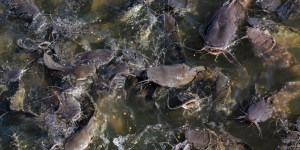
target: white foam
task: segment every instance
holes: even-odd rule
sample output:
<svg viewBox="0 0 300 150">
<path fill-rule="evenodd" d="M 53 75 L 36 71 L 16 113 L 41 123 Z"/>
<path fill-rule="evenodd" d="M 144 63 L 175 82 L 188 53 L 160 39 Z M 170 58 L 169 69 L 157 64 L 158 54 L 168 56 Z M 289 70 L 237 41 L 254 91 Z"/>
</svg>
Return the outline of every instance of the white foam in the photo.
<svg viewBox="0 0 300 150">
<path fill-rule="evenodd" d="M 123 145 L 123 143 L 127 140 L 129 140 L 127 139 L 131 136 L 129 135 L 124 136 L 126 137 L 122 136 L 117 137 L 119 138 L 114 138 L 113 141 L 113 143 L 117 146 L 119 150 L 124 150 L 125 149 Z"/>
</svg>

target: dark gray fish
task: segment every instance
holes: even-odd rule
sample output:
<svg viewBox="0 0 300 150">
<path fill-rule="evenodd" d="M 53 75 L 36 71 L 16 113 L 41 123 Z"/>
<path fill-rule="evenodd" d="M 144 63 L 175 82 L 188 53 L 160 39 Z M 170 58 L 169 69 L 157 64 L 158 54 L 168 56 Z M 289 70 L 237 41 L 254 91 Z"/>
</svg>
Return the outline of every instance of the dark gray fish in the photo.
<svg viewBox="0 0 300 150">
<path fill-rule="evenodd" d="M 10 10 L 7 10 L 5 13 L 6 16 L 18 17 L 23 19 L 28 22 L 29 21 L 30 23 L 29 28 L 29 32 L 31 33 L 40 34 L 38 33 L 45 34 L 46 26 L 46 20 L 47 20 L 45 16 L 42 16 L 40 11 L 37 7 L 37 6 L 31 3 L 27 0 L 4 0 L 1 2 L 4 2 L 8 4 L 10 8 Z M 46 35 L 42 35 L 40 36 L 44 36 Z"/>
<path fill-rule="evenodd" d="M 97 66 L 103 65 L 109 62 L 113 59 L 114 55 L 114 52 L 110 50 L 106 49 L 97 49 L 95 50 L 87 51 L 83 53 L 81 53 L 76 56 L 75 61 L 78 63 L 82 63 L 84 61 L 89 61 Z"/>
<path fill-rule="evenodd" d="M 81 106 L 79 102 L 75 99 L 73 95 L 66 93 L 61 93 L 59 97 L 59 103 L 58 110 L 55 112 L 59 115 L 65 118 L 69 119 L 73 121 L 76 121 L 80 119 L 81 117 Z"/>
<path fill-rule="evenodd" d="M 199 66 L 191 68 L 185 65 L 181 65 L 177 64 L 179 65 L 168 65 L 158 66 L 152 67 L 147 69 L 146 76 L 148 79 L 142 82 L 153 82 L 161 86 L 168 87 L 178 87 L 183 86 L 189 83 L 196 78 L 197 74 L 202 71 L 202 72 L 206 70 L 206 68 L 202 66 Z M 136 75 L 140 77 L 144 75 L 138 74 Z"/>
<path fill-rule="evenodd" d="M 88 95 L 86 100 L 91 100 L 87 103 L 93 104 L 91 105 L 88 104 L 90 108 L 86 108 L 89 109 L 92 111 L 89 117 L 90 117 L 87 123 L 84 127 L 80 128 L 82 129 L 68 138 L 64 145 L 64 149 L 67 150 L 81 150 L 85 149 L 89 145 L 92 140 L 94 136 L 94 131 L 97 129 L 98 125 L 98 120 L 96 120 L 96 116 L 98 109 L 97 110 L 97 105 L 94 103 L 93 102 L 92 98 Z"/>
<path fill-rule="evenodd" d="M 212 132 L 208 130 L 188 130 L 185 132 L 185 136 L 188 142 L 189 143 L 194 146 L 192 147 L 195 149 L 206 149 L 210 147 L 211 145 L 211 148 L 217 149 L 218 145 L 216 144 L 220 144 L 217 136 L 216 133 Z M 215 141 L 217 142 L 214 142 Z"/>
<path fill-rule="evenodd" d="M 168 0 L 168 5 L 173 8 L 186 8 L 188 4 L 188 0 Z"/>
<path fill-rule="evenodd" d="M 224 75 L 220 73 L 218 73 L 217 76 L 217 80 L 214 87 L 213 86 L 212 96 L 212 100 L 220 102 L 224 102 L 230 93 L 230 88 L 229 83 L 230 79 L 229 77 Z"/>
<path fill-rule="evenodd" d="M 44 53 L 44 63 L 49 69 L 62 71 L 65 74 L 71 74 L 74 78 L 79 79 L 85 78 L 89 76 L 93 76 L 96 72 L 96 68 L 92 64 L 88 63 L 89 64 L 83 64 L 75 66 L 64 66 L 57 63 L 53 61 L 53 59 L 46 53 Z"/>
<path fill-rule="evenodd" d="M 35 41 L 31 39 L 27 38 L 24 40 L 20 39 L 19 38 L 17 42 L 18 46 L 26 50 L 25 52 L 32 53 L 36 53 L 40 54 L 44 53 L 44 52 L 51 44 L 50 42 L 44 41 Z"/>
<path fill-rule="evenodd" d="M 129 67 L 127 63 L 123 62 L 121 63 L 116 65 L 113 69 L 109 71 L 110 75 L 110 80 L 112 80 L 115 76 L 119 74 L 122 75 L 122 73 L 124 73 L 123 75 L 128 74 L 129 72 Z"/>
<path fill-rule="evenodd" d="M 113 76 L 119 73 L 124 73 L 122 72 L 127 73 L 128 71 L 128 67 L 129 67 L 127 63 L 123 62 L 119 64 L 118 64 L 112 69 L 108 72 Z"/>
<path fill-rule="evenodd" d="M 26 1 L 20 0 L 10 0 L 12 1 L 8 1 L 8 3 L 10 7 L 10 12 L 9 10 L 8 15 L 14 15 L 21 18 L 26 19 L 31 21 L 35 19 L 34 18 L 40 14 L 40 10 L 37 7 L 37 6 Z"/>
<path fill-rule="evenodd" d="M 277 45 L 275 39 L 267 35 L 268 32 L 266 30 L 264 31 L 259 28 L 248 28 L 247 31 L 247 36 L 252 43 L 255 49 L 256 50 L 260 53 L 262 53 L 261 55 L 267 54 L 265 55 L 268 56 L 269 52 L 270 54 L 276 45 Z"/>
<path fill-rule="evenodd" d="M 63 71 L 69 71 L 74 69 L 76 67 L 72 66 L 64 66 L 57 63 L 53 61 L 53 60 L 49 54 L 45 53 L 44 54 L 43 59 L 44 57 L 44 63 L 49 69 Z"/>
<path fill-rule="evenodd" d="M 298 18 L 300 13 L 300 0 L 287 0 L 283 5 L 279 7 L 277 11 L 278 11 L 278 14 L 281 19 L 285 21 L 290 20 L 292 20 Z"/>
<path fill-rule="evenodd" d="M 165 56 L 162 58 L 165 63 L 163 64 L 166 64 L 165 60 L 166 61 L 170 60 L 171 61 L 170 64 L 175 64 L 173 63 L 180 64 L 186 63 L 186 58 L 184 50 L 181 48 L 179 42 L 180 42 L 180 38 L 178 34 L 178 28 L 177 23 L 175 19 L 169 12 L 166 12 L 160 15 L 160 16 L 162 27 L 164 28 L 168 38 L 167 40 L 171 41 L 170 42 L 170 43 L 167 47 L 167 51 L 165 52 Z"/>
<path fill-rule="evenodd" d="M 285 127 L 283 128 L 289 133 L 286 136 L 281 139 L 281 142 L 279 146 L 280 149 L 285 149 L 283 150 L 292 149 L 296 149 L 300 148 L 299 140 L 300 138 L 300 129 L 299 131 L 300 123 L 300 118 L 299 116 L 296 120 L 296 125 L 295 123 L 296 129 L 296 131 L 294 128 L 290 130 L 287 128 L 289 127 L 284 124 L 281 124 Z"/>
<path fill-rule="evenodd" d="M 240 119 L 244 118 L 247 119 L 256 125 L 261 135 L 261 131 L 260 128 L 258 124 L 259 122 L 263 122 L 267 120 L 272 117 L 273 118 L 281 118 L 283 119 L 287 117 L 287 113 L 289 112 L 289 109 L 287 105 L 288 102 L 293 99 L 299 95 L 297 91 L 299 84 L 298 82 L 287 82 L 283 87 L 276 91 L 266 95 L 263 97 L 258 97 L 255 102 L 252 103 L 247 110 L 245 115 L 237 118 L 235 119 Z"/>
<path fill-rule="evenodd" d="M 289 149 L 293 150 L 295 149 L 295 150 L 300 148 L 300 144 L 298 143 L 300 138 L 300 132 L 298 131 L 289 131 L 289 134 L 288 134 L 284 137 L 281 139 L 281 142 L 280 149 L 285 150 L 291 150 Z"/>
<path fill-rule="evenodd" d="M 10 70 L 4 71 L 1 75 L 1 80 L 4 82 L 13 82 L 20 81 L 23 73 L 27 70 L 26 69 L 22 69 L 14 68 L 12 69 L 8 69 Z"/>
<path fill-rule="evenodd" d="M 281 4 L 281 0 L 258 0 L 257 3 L 260 7 L 262 7 L 263 10 L 267 12 L 271 12 L 276 11 L 276 10 Z"/>
<path fill-rule="evenodd" d="M 232 45 L 233 40 L 235 39 L 235 35 L 239 25 L 243 19 L 245 15 L 245 12 L 247 7 L 251 1 L 252 0 L 231 0 L 233 1 L 229 4 L 220 8 L 216 14 L 214 16 L 212 20 L 209 24 L 206 31 L 205 32 L 204 38 L 206 46 L 203 49 L 207 51 L 212 54 L 217 55 L 221 53 L 227 52 L 228 47 Z"/>
<path fill-rule="evenodd" d="M 268 35 L 267 36 L 266 30 L 264 31 L 259 28 L 248 28 L 247 31 L 247 36 L 252 44 L 257 55 L 262 57 L 265 61 L 265 66 L 272 68 L 286 68 L 290 66 L 295 63 L 296 60 L 294 58 L 292 54 L 287 51 L 285 47 L 284 47 L 280 44 L 276 42 L 276 40 Z"/>
<path fill-rule="evenodd" d="M 219 135 L 217 134 L 213 131 L 206 129 L 202 130 L 188 130 L 185 132 L 185 136 L 187 140 L 187 142 L 192 148 L 193 149 L 227 149 L 246 150 L 251 150 L 252 148 L 247 144 L 242 142 L 238 139 L 237 139 L 226 133 L 223 133 Z"/>
<path fill-rule="evenodd" d="M 249 120 L 255 124 L 257 124 L 259 122 L 263 122 L 272 117 L 273 110 L 272 109 L 272 104 L 268 101 L 264 99 L 262 99 L 257 102 L 250 105 L 247 111 L 248 117 Z"/>
<path fill-rule="evenodd" d="M 269 20 L 264 17 L 250 17 L 252 18 L 248 18 L 247 20 L 250 25 L 255 28 L 259 28 L 263 29 L 264 28 L 273 33 L 274 31 L 274 33 L 279 32 L 278 26 L 279 25 L 271 20 Z"/>
<path fill-rule="evenodd" d="M 161 15 L 163 28 L 169 33 L 176 32 L 177 30 L 177 23 L 175 19 L 176 18 L 173 18 L 171 14 L 168 12 L 166 12 L 162 14 Z"/>
<path fill-rule="evenodd" d="M 96 121 L 94 117 L 92 117 L 89 121 L 87 125 L 83 127 L 80 131 L 76 133 L 69 138 L 67 140 L 64 146 L 64 149 L 67 150 L 84 150 L 89 144 L 94 136 L 93 132 L 94 132 L 95 129 L 96 131 L 97 125 Z"/>
<path fill-rule="evenodd" d="M 127 79 L 127 75 L 129 75 L 129 67 L 127 63 L 126 62 L 122 62 L 122 63 L 117 64 L 110 69 L 109 68 L 107 73 L 103 73 L 103 75 L 101 76 L 99 76 L 97 81 L 93 83 L 93 89 L 97 90 L 97 92 L 104 93 L 108 94 L 108 93 L 112 92 L 113 94 L 117 89 L 121 89 L 124 87 L 126 79 Z"/>
<path fill-rule="evenodd" d="M 263 97 L 258 97 L 254 103 L 250 104 L 249 108 L 247 110 L 245 115 L 237 118 L 235 119 L 240 119 L 244 118 L 247 119 L 256 125 L 259 130 L 261 135 L 261 131 L 258 124 L 259 122 L 263 122 L 272 117 L 273 118 L 279 118 L 283 119 L 288 117 L 287 113 L 291 112 L 290 111 L 288 105 L 289 101 L 293 100 L 294 98 L 299 96 L 299 92 L 298 91 L 300 84 L 299 82 L 288 82 L 278 90 L 275 91 L 270 94 L 268 94 Z"/>
<path fill-rule="evenodd" d="M 262 135 L 261 130 L 258 124 L 259 122 L 263 122 L 272 117 L 273 117 L 274 113 L 273 108 L 274 108 L 271 101 L 267 98 L 270 98 L 267 96 L 262 98 L 261 98 L 256 102 L 252 103 L 249 107 L 246 112 L 246 115 L 235 118 L 238 119 L 243 119 L 243 118 L 248 120 L 255 124 L 259 131 L 259 134 Z"/>
<path fill-rule="evenodd" d="M 87 77 L 92 76 L 96 74 L 96 69 L 93 64 L 81 64 L 83 65 L 79 65 L 74 68 L 71 70 L 70 71 L 73 76 L 77 79 L 82 79 Z"/>
<path fill-rule="evenodd" d="M 164 29 L 168 38 L 172 43 L 170 44 L 178 46 L 179 45 L 178 43 L 180 40 L 180 38 L 178 34 L 178 26 L 176 21 L 174 17 L 168 12 L 164 12 L 164 13 L 160 15 L 159 20 L 162 20 L 160 21 L 162 25 L 162 26 Z M 176 47 L 175 49 L 177 50 Z"/>
</svg>

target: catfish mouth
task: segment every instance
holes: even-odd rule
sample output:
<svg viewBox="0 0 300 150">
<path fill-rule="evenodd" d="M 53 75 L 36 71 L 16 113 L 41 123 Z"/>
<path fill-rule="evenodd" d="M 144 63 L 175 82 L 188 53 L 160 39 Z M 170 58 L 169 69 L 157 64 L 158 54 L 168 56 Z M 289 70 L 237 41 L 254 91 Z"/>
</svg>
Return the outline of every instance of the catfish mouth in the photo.
<svg viewBox="0 0 300 150">
<path fill-rule="evenodd" d="M 175 96 L 175 99 L 172 99 L 172 103 L 169 102 L 169 98 L 167 101 L 167 104 L 168 108 L 172 110 L 180 108 L 180 107 L 187 110 L 188 109 L 197 109 L 199 107 L 200 101 L 198 97 L 194 98 L 189 97 L 185 97 L 181 98 L 180 95 L 177 95 L 177 99 Z"/>
<path fill-rule="evenodd" d="M 59 149 L 59 145 L 58 144 L 54 144 L 50 149 L 51 150 L 55 150 Z"/>
<path fill-rule="evenodd" d="M 223 47 L 213 47 L 207 46 L 206 51 L 211 54 L 215 55 L 219 55 L 219 54 L 227 52 Z"/>
<path fill-rule="evenodd" d="M 195 99 L 191 99 L 193 100 L 189 100 L 181 106 L 182 108 L 187 109 L 196 109 L 198 106 L 199 105 L 197 100 Z"/>
<path fill-rule="evenodd" d="M 79 113 L 73 117 L 72 120 L 72 121 L 76 121 L 80 119 L 81 118 L 81 114 Z"/>
</svg>

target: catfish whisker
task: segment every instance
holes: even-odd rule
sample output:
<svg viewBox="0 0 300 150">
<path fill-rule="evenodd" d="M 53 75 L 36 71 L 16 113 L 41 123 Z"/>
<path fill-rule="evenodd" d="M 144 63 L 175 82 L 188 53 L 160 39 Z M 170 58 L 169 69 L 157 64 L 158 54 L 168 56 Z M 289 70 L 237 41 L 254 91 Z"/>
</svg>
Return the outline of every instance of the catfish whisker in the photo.
<svg viewBox="0 0 300 150">
<path fill-rule="evenodd" d="M 233 63 L 233 61 L 229 59 L 225 53 L 222 53 L 227 60 L 231 63 Z"/>
<path fill-rule="evenodd" d="M 181 46 L 183 47 L 190 50 L 195 51 L 199 53 L 207 50 L 205 50 L 206 48 L 207 47 L 203 47 L 203 48 L 199 50 L 187 47 L 185 45 Z"/>
<path fill-rule="evenodd" d="M 252 122 L 246 129 L 252 126 L 253 124 Z"/>
<path fill-rule="evenodd" d="M 201 55 L 200 59 L 204 58 L 209 65 L 211 63 L 206 59 L 205 55 L 208 55 L 210 53 L 206 53 L 202 55 Z"/>
<path fill-rule="evenodd" d="M 229 52 L 227 53 L 240 65 L 241 65 L 238 60 L 234 57 L 234 55 Z M 232 63 L 234 61 L 229 60 L 229 59 L 226 55 L 225 53 L 222 54 Z"/>
<path fill-rule="evenodd" d="M 257 122 L 254 122 L 255 125 L 259 131 L 259 136 L 262 137 L 262 133 L 260 127 Z"/>
<path fill-rule="evenodd" d="M 181 47 L 183 47 L 190 50 L 199 52 L 206 51 L 206 48 L 208 47 L 204 46 L 203 48 L 199 50 L 187 47 L 187 45 L 186 47 L 183 41 L 183 46 Z M 185 41 L 185 40 L 184 39 L 184 41 Z"/>
<path fill-rule="evenodd" d="M 216 55 L 216 57 L 214 61 L 214 62 L 218 62 L 217 59 L 219 55 L 220 54 Z"/>
</svg>

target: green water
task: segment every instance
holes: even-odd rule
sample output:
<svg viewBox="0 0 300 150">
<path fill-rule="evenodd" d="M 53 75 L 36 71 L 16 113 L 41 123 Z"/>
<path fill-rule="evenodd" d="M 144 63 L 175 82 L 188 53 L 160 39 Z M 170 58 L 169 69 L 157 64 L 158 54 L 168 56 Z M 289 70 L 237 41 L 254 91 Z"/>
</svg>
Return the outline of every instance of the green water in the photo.
<svg viewBox="0 0 300 150">
<path fill-rule="evenodd" d="M 168 91 L 173 89 L 159 87 L 153 97 L 161 107 L 160 111 L 155 110 L 153 101 L 145 102 L 145 92 L 139 85 L 135 87 L 131 82 L 135 81 L 131 78 L 127 78 L 125 86 L 125 93 L 119 90 L 111 95 L 106 95 L 92 88 L 88 90 L 99 110 L 96 115 L 99 125 L 95 131 L 93 140 L 87 149 L 171 149 L 177 142 L 174 136 L 180 141 L 184 141 L 183 132 L 188 129 L 202 129 L 206 128 L 216 131 L 225 131 L 248 144 L 256 150 L 276 149 L 280 142 L 280 138 L 284 136 L 284 132 L 276 132 L 278 128 L 275 118 L 259 124 L 262 130 L 262 137 L 260 137 L 257 128 L 253 125 L 249 127 L 250 123 L 231 119 L 242 114 L 240 110 L 245 110 L 253 94 L 252 88 L 256 82 L 261 92 L 271 92 L 281 87 L 285 82 L 297 80 L 296 75 L 281 71 L 268 71 L 263 68 L 263 61 L 254 54 L 252 45 L 244 38 L 231 48 L 232 52 L 240 65 L 230 57 L 231 62 L 221 55 L 215 60 L 216 56 L 210 55 L 203 56 L 188 49 L 184 49 L 187 65 L 191 66 L 202 65 L 213 68 L 220 68 L 223 74 L 229 76 L 232 82 L 231 93 L 225 103 L 210 102 L 196 111 L 188 111 L 183 109 L 169 110 L 164 107 Z M 90 33 L 85 34 L 79 39 L 72 37 L 69 44 L 66 48 L 71 49 L 66 58 L 73 58 L 78 52 L 83 52 L 82 43 L 90 45 L 91 49 L 104 48 L 110 48 L 105 39 L 114 39 L 118 49 L 129 48 L 141 53 L 151 60 L 152 65 L 172 64 L 177 62 L 169 59 L 164 59 L 164 53 L 167 49 L 168 41 L 156 19 L 162 11 L 161 0 L 154 0 L 151 4 L 136 6 L 129 11 L 118 9 L 124 6 L 124 0 L 93 0 L 84 6 L 77 12 L 68 11 L 69 7 L 64 0 L 34 0 L 37 6 L 49 20 L 71 16 L 77 16 L 77 19 L 87 23 L 91 28 Z M 16 41 L 30 36 L 25 29 L 24 22 L 12 19 L 8 20 L 0 14 L 0 65 L 7 65 L 22 68 L 26 66 L 27 70 L 22 78 L 25 90 L 24 110 L 38 114 L 42 113 L 48 108 L 43 108 L 45 93 L 48 86 L 59 86 L 59 83 L 52 82 L 56 79 L 46 67 L 39 63 L 39 56 L 23 53 L 17 45 Z M 223 5 L 224 1 L 214 0 L 192 0 L 185 15 L 176 15 L 175 18 L 178 24 L 178 32 L 180 39 L 180 44 L 195 49 L 201 49 L 204 44 L 202 37 L 198 32 L 204 29 L 216 11 Z M 50 149 L 53 143 L 48 137 L 47 131 L 41 129 L 33 123 L 28 122 L 19 124 L 23 119 L 9 119 L 9 115 L 0 119 L 1 134 L 0 143 L 0 149 Z M 286 39 L 282 43 L 296 58 L 300 57 L 299 34 L 295 36 L 288 32 L 283 35 L 277 35 L 282 39 Z M 292 124 L 300 114 L 298 110 L 300 103 L 296 97 L 289 104 L 290 111 L 288 119 Z M 289 26 L 299 30 L 298 20 L 279 24 L 284 32 Z M 262 14 L 268 17 L 266 13 L 261 13 L 260 8 L 252 2 L 248 16 Z M 246 29 L 248 23 L 244 22 L 239 29 L 238 34 L 242 35 Z M 6 9 L 1 3 L 0 11 L 1 13 Z M 97 72 L 100 77 L 105 66 Z M 267 71 L 270 75 L 257 75 Z M 134 9 L 136 12 L 131 13 Z"/>
</svg>

